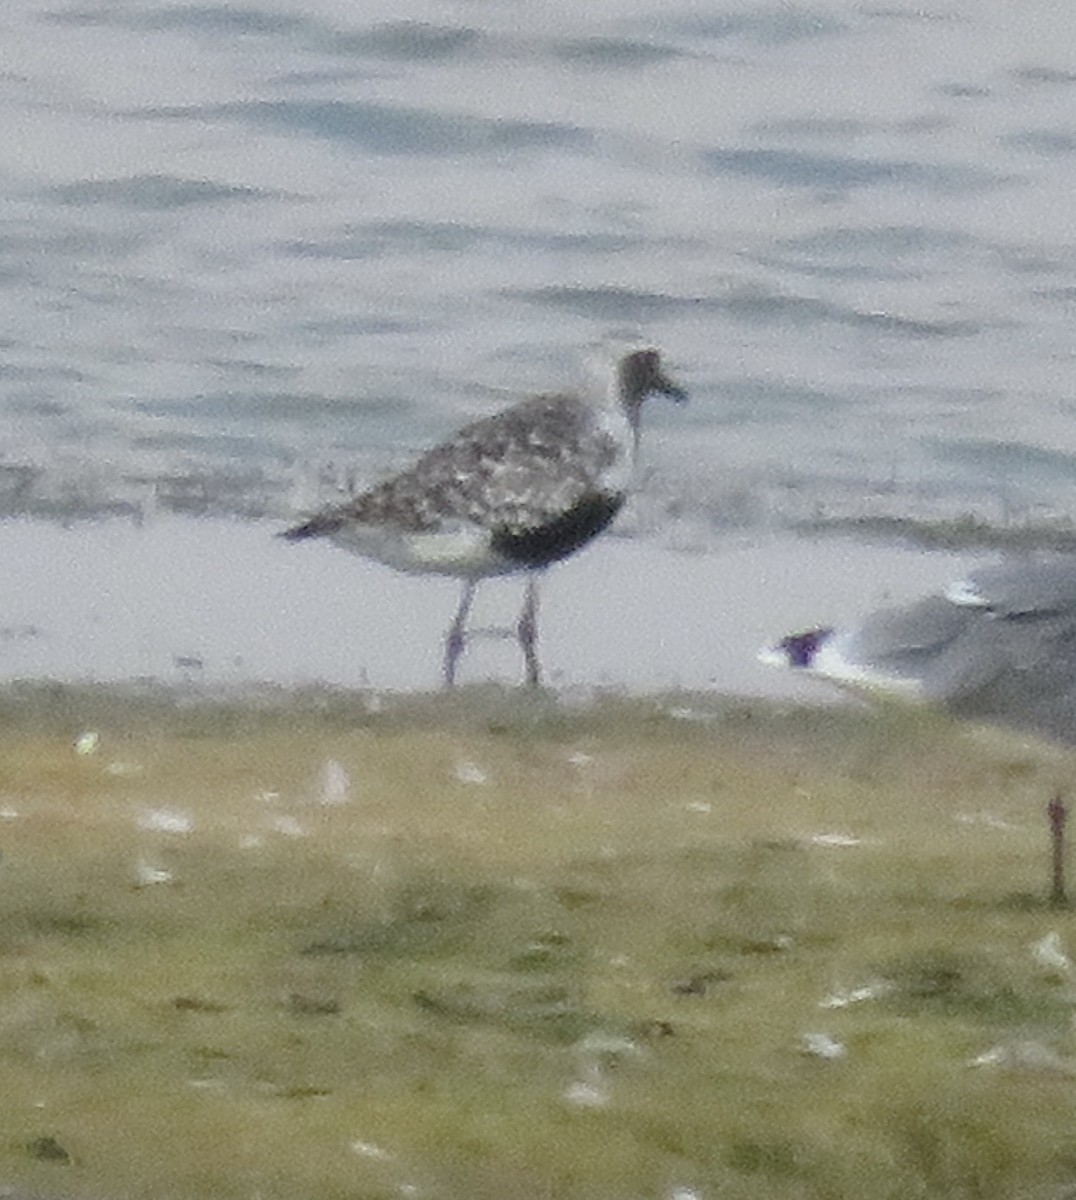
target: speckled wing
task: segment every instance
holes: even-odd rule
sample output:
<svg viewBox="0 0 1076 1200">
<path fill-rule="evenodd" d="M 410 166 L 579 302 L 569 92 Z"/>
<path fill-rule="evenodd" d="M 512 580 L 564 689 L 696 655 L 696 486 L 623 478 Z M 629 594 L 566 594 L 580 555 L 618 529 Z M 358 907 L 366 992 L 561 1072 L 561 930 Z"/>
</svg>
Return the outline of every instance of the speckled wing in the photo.
<svg viewBox="0 0 1076 1200">
<path fill-rule="evenodd" d="M 614 439 L 595 422 L 592 408 L 573 396 L 540 396 L 462 428 L 455 436 L 427 452 L 412 468 L 343 504 L 324 511 L 293 531 L 293 536 L 329 535 L 348 523 L 391 527 L 402 532 L 421 533 L 436 532 L 464 522 L 510 534 L 522 534 L 552 522 L 600 489 L 602 473 L 615 463 L 619 451 Z"/>
</svg>

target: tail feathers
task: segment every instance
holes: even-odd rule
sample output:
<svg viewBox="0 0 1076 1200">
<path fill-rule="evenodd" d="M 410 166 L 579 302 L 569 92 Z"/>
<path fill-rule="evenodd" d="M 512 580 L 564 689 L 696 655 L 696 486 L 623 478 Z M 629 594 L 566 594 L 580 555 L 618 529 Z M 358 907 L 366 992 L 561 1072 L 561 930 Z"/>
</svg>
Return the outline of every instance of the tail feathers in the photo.
<svg viewBox="0 0 1076 1200">
<path fill-rule="evenodd" d="M 344 523 L 339 514 L 331 512 L 317 514 L 306 521 L 281 532 L 278 536 L 288 540 L 294 541 L 329 535 L 339 530 Z"/>
</svg>

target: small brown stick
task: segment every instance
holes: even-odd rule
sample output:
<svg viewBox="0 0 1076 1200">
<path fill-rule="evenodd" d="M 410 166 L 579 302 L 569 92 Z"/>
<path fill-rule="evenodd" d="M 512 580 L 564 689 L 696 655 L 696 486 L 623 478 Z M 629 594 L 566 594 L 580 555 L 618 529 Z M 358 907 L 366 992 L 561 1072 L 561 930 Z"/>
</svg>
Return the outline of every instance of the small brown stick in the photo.
<svg viewBox="0 0 1076 1200">
<path fill-rule="evenodd" d="M 1047 814 L 1050 822 L 1052 855 L 1052 876 L 1051 905 L 1055 907 L 1067 907 L 1068 903 L 1065 878 L 1064 832 L 1068 814 L 1068 810 L 1059 793 L 1050 802 L 1047 807 Z"/>
</svg>

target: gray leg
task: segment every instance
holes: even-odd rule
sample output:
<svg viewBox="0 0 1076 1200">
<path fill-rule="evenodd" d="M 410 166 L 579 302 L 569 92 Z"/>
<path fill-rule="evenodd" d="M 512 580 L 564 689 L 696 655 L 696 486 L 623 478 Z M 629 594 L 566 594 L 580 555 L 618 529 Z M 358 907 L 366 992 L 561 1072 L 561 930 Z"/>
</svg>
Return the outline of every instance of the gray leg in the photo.
<svg viewBox="0 0 1076 1200">
<path fill-rule="evenodd" d="M 451 688 L 455 686 L 457 663 L 466 646 L 466 624 L 473 601 L 477 582 L 471 578 L 464 581 L 459 605 L 455 617 L 446 634 L 443 664 L 443 675 L 445 687 Z"/>
<path fill-rule="evenodd" d="M 537 651 L 538 635 L 537 621 L 538 603 L 538 577 L 534 574 L 528 574 L 524 601 L 517 627 L 517 635 L 524 658 L 527 684 L 536 687 L 540 685 L 540 670 Z"/>
</svg>

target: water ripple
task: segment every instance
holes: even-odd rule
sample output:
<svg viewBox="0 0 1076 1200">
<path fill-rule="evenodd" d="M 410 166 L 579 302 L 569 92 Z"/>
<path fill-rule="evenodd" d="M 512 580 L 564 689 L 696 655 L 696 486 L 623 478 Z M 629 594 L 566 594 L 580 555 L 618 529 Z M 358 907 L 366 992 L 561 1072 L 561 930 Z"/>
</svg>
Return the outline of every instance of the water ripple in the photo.
<svg viewBox="0 0 1076 1200">
<path fill-rule="evenodd" d="M 647 41 L 610 37 L 587 37 L 552 41 L 547 48 L 551 57 L 574 65 L 598 68 L 638 69 L 684 56 L 684 52 L 674 47 Z"/>
<path fill-rule="evenodd" d="M 227 119 L 345 142 L 380 155 L 458 155 L 537 150 L 587 150 L 593 146 L 593 134 L 576 126 L 550 121 L 529 121 L 440 114 L 433 111 L 355 101 L 279 101 L 261 100 L 202 106 L 146 108 L 131 114 L 143 118 L 169 118 L 200 122 Z"/>
<path fill-rule="evenodd" d="M 673 15 L 662 20 L 661 25 L 689 37 L 722 40 L 738 39 L 766 46 L 781 46 L 816 38 L 841 34 L 847 30 L 847 24 L 828 13 L 795 6 L 771 6 L 738 12 L 722 11 Z"/>
<path fill-rule="evenodd" d="M 54 24 L 109 27 L 137 31 L 159 32 L 178 30 L 198 33 L 271 35 L 290 34 L 308 29 L 309 23 L 305 18 L 250 8 L 238 8 L 228 5 L 202 5 L 176 4 L 172 5 L 125 6 L 99 5 L 52 11 L 44 14 L 44 19 Z"/>
<path fill-rule="evenodd" d="M 338 234 L 323 238 L 295 240 L 281 244 L 285 253 L 302 258 L 354 260 L 374 259 L 394 254 L 462 254 L 478 248 L 529 250 L 538 252 L 603 255 L 654 244 L 652 240 L 641 236 L 613 233 L 523 229 L 471 225 L 459 222 L 388 220 L 346 227 Z"/>
<path fill-rule="evenodd" d="M 984 475 L 1013 478 L 1025 477 L 1038 484 L 1047 479 L 1058 481 L 1071 481 L 1076 479 L 1076 454 L 1016 441 L 997 441 L 986 438 L 960 438 L 956 439 L 923 439 L 924 448 L 950 464 L 966 467 Z"/>
<path fill-rule="evenodd" d="M 395 21 L 375 25 L 367 29 L 348 32 L 333 31 L 323 48 L 335 54 L 351 54 L 391 60 L 420 62 L 453 59 L 472 52 L 485 40 L 480 32 L 469 27 L 433 24 L 415 21 Z"/>
<path fill-rule="evenodd" d="M 732 175 L 758 178 L 784 186 L 837 190 L 876 186 L 918 187 L 937 192 L 956 193 L 988 190 L 1013 182 L 1013 178 L 981 167 L 961 164 L 935 164 L 905 160 L 867 159 L 774 148 L 715 148 L 702 152 L 701 159 L 702 166 L 714 175 Z"/>
<path fill-rule="evenodd" d="M 253 187 L 225 184 L 206 179 L 191 179 L 162 174 L 150 174 L 111 179 L 80 181 L 51 188 L 48 192 L 62 204 L 78 207 L 102 204 L 148 211 L 168 210 L 227 201 L 279 198 L 281 193 Z"/>
<path fill-rule="evenodd" d="M 1000 140 L 1002 144 L 1048 157 L 1071 155 L 1076 152 L 1076 129 L 1075 128 L 1029 129 L 1004 135 Z"/>
<path fill-rule="evenodd" d="M 687 312 L 721 313 L 740 321 L 765 324 L 780 323 L 803 325 L 832 323 L 910 337 L 962 337 L 979 333 L 981 325 L 970 321 L 941 322 L 911 318 L 887 312 L 862 311 L 819 298 L 776 293 L 759 286 L 738 286 L 721 296 L 678 296 L 643 290 L 613 287 L 581 287 L 556 285 L 531 289 L 506 289 L 502 294 L 507 297 L 600 319 L 643 323 Z"/>
</svg>

